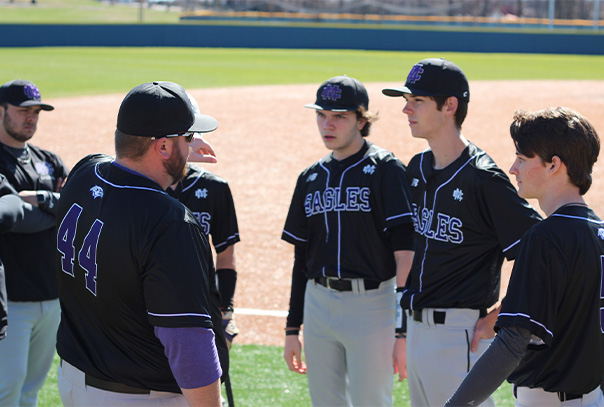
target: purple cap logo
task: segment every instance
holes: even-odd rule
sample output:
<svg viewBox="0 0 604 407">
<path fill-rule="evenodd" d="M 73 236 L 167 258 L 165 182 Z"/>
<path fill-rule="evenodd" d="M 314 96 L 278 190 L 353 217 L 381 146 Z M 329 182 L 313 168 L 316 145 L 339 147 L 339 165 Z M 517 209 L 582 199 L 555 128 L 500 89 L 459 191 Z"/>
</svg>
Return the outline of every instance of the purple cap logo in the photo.
<svg viewBox="0 0 604 407">
<path fill-rule="evenodd" d="M 328 84 L 328 85 L 324 87 L 322 93 L 321 92 L 321 97 L 323 100 L 327 100 L 336 101 L 341 98 L 342 91 L 338 85 L 334 85 Z"/>
<path fill-rule="evenodd" d="M 425 72 L 424 71 L 421 64 L 417 64 L 415 65 L 414 65 L 409 74 L 407 78 L 407 83 L 414 84 L 421 79 L 421 75 Z"/>
<path fill-rule="evenodd" d="M 40 101 L 41 97 L 40 93 L 37 87 L 33 84 L 26 84 L 24 87 L 24 94 L 29 98 L 27 99 Z"/>
</svg>

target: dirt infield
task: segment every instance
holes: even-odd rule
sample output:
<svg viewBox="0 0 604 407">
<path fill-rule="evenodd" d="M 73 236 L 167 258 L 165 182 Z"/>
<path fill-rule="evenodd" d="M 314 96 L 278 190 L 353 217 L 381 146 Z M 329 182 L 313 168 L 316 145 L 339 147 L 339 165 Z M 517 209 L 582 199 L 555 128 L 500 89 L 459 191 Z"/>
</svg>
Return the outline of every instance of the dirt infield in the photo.
<svg viewBox="0 0 604 407">
<path fill-rule="evenodd" d="M 235 301 L 236 308 L 249 308 L 276 311 L 287 311 L 293 253 L 293 248 L 279 239 L 297 176 L 306 167 L 327 153 L 316 129 L 313 111 L 302 106 L 313 101 L 317 85 L 274 86 L 189 90 L 199 103 L 201 111 L 215 117 L 219 123 L 219 130 L 207 136 L 218 154 L 219 164 L 204 166 L 227 179 L 234 195 L 242 241 L 236 245 L 237 265 L 239 279 Z M 517 109 L 540 109 L 550 106 L 568 106 L 580 112 L 591 121 L 604 137 L 604 81 L 541 81 L 471 82 L 472 91 L 468 117 L 462 131 L 468 139 L 487 151 L 506 172 L 514 160 L 514 150 L 508 131 L 513 112 Z M 78 98 L 45 100 L 55 106 L 55 112 L 42 112 L 38 131 L 32 143 L 57 152 L 70 168 L 84 155 L 95 152 L 113 154 L 113 134 L 118 109 L 124 94 Z M 380 112 L 380 119 L 374 126 L 369 140 L 393 152 L 405 163 L 416 153 L 428 147 L 425 141 L 412 138 L 402 111 L 403 99 L 384 97 L 380 91 L 394 83 L 367 83 L 371 110 Z M 275 345 L 282 345 L 285 317 L 240 315 L 236 319 L 241 332 L 236 342 Z M 604 217 L 604 156 L 596 165 L 592 190 L 586 196 L 588 203 Z M 505 265 L 506 274 L 511 266 Z"/>
</svg>

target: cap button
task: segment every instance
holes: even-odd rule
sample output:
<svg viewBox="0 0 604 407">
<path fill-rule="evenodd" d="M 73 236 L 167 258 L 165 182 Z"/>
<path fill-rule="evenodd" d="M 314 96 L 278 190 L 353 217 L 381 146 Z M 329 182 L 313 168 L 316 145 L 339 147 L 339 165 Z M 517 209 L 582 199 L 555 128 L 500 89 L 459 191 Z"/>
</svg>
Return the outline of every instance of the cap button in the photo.
<svg viewBox="0 0 604 407">
<path fill-rule="evenodd" d="M 158 83 L 159 82 L 155 81 L 154 80 L 153 85 L 158 85 Z"/>
</svg>

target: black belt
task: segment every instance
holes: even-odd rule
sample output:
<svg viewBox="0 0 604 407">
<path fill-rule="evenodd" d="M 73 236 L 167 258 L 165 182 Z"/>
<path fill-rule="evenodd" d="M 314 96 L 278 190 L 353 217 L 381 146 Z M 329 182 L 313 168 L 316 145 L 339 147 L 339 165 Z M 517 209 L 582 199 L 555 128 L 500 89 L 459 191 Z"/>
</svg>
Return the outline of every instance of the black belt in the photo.
<svg viewBox="0 0 604 407">
<path fill-rule="evenodd" d="M 445 322 L 446 316 L 446 312 L 444 311 L 432 311 L 433 313 L 433 322 L 436 324 L 444 324 Z M 422 310 L 411 310 L 410 312 L 412 317 L 414 321 L 419 322 L 423 322 Z"/>
<path fill-rule="evenodd" d="M 352 280 L 339 279 L 334 277 L 322 277 L 322 276 L 314 279 L 316 283 L 328 288 L 334 290 L 342 292 L 346 292 L 353 291 L 352 284 Z M 375 280 L 363 279 L 364 283 L 365 290 L 378 289 L 382 281 Z"/>
<path fill-rule="evenodd" d="M 583 394 L 576 394 L 564 392 L 556 392 L 558 398 L 560 402 L 563 402 L 576 399 L 579 399 L 583 397 Z M 516 399 L 517 397 L 517 387 L 518 387 L 515 383 L 513 386 L 513 394 Z"/>
<path fill-rule="evenodd" d="M 133 387 L 120 383 L 107 381 L 85 374 L 85 384 L 92 387 L 103 390 L 120 393 L 131 394 L 150 394 L 150 390 Z"/>
</svg>

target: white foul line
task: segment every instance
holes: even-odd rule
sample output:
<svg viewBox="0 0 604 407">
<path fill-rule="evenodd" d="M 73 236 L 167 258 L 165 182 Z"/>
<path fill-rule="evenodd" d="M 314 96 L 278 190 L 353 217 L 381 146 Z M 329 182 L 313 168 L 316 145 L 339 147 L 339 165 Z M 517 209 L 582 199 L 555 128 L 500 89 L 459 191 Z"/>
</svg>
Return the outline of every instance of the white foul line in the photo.
<svg viewBox="0 0 604 407">
<path fill-rule="evenodd" d="M 262 316 L 283 317 L 287 317 L 288 313 L 287 311 L 273 310 L 266 310 L 246 308 L 235 308 L 234 315 L 243 315 Z"/>
</svg>

